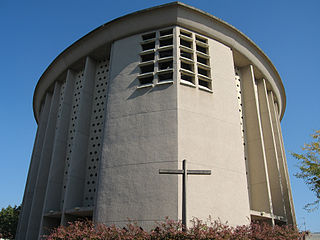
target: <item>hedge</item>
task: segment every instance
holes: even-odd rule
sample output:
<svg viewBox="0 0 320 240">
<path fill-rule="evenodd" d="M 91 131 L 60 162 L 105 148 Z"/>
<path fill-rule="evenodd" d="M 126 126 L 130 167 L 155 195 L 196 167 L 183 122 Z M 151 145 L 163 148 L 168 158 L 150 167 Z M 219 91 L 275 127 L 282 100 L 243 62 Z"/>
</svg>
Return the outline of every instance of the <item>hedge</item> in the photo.
<svg viewBox="0 0 320 240">
<path fill-rule="evenodd" d="M 233 227 L 222 223 L 219 221 L 212 221 L 204 222 L 197 219 L 193 219 L 191 228 L 184 229 L 180 221 L 175 221 L 168 219 L 165 221 L 160 223 L 156 223 L 157 226 L 151 231 L 145 231 L 135 223 L 129 223 L 125 228 L 121 228 L 114 226 L 108 226 L 101 224 L 95 224 L 90 221 L 78 221 L 71 223 L 67 226 L 61 226 L 53 230 L 51 234 L 42 238 L 48 240 L 117 240 L 121 239 L 128 240 L 140 240 L 144 239 L 149 240 L 180 240 L 184 239 L 219 240 L 229 239 L 238 240 L 269 240 L 304 239 L 305 233 L 300 233 L 296 227 L 290 226 L 272 226 L 266 223 L 252 223 L 249 225 L 245 225 Z"/>
</svg>

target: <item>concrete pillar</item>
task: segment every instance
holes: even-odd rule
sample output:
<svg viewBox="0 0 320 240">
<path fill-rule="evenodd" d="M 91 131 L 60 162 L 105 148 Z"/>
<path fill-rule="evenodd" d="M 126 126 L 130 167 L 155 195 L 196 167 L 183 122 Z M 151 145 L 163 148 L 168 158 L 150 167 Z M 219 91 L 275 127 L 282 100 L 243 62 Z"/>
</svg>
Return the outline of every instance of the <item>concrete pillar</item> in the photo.
<svg viewBox="0 0 320 240">
<path fill-rule="evenodd" d="M 63 184 L 64 170 L 66 157 L 67 141 L 69 125 L 72 106 L 73 91 L 74 87 L 75 77 L 74 71 L 68 70 L 65 84 L 63 94 L 60 99 L 60 111 L 56 126 L 56 131 L 52 155 L 52 157 L 48 180 L 48 184 L 45 198 L 43 211 L 43 215 L 50 211 L 61 212 L 60 206 Z M 48 228 L 52 221 L 44 221 L 41 228 Z M 59 218 L 58 224 L 60 224 L 60 220 Z M 55 224 L 58 221 L 54 221 Z"/>
<path fill-rule="evenodd" d="M 75 124 L 75 133 L 74 139 L 71 150 L 70 165 L 68 174 L 67 178 L 67 182 L 64 201 L 63 208 L 63 213 L 66 211 L 76 207 L 82 207 L 83 203 L 83 194 L 85 181 L 86 165 L 86 161 L 88 145 L 90 126 L 93 93 L 96 68 L 96 64 L 94 60 L 87 56 L 83 79 L 83 87 L 80 92 L 79 110 L 79 114 L 77 120 Z M 61 221 L 64 225 L 68 220 L 64 214 Z"/>
<path fill-rule="evenodd" d="M 54 88 L 48 119 L 43 146 L 41 153 L 40 163 L 36 182 L 34 190 L 34 193 L 32 205 L 28 223 L 28 227 L 27 231 L 26 238 L 32 240 L 37 239 L 39 235 L 40 225 L 42 217 L 42 213 L 49 172 L 50 165 L 54 139 L 57 116 L 58 107 L 61 87 L 60 83 L 56 82 Z"/>
<path fill-rule="evenodd" d="M 278 158 L 278 154 L 274 134 L 274 129 L 271 117 L 270 106 L 267 92 L 267 88 L 265 78 L 257 81 L 258 96 L 259 100 L 259 105 L 261 120 L 262 130 L 267 164 L 267 168 L 272 199 L 273 213 L 278 216 L 281 216 L 285 218 L 285 212 L 280 176 Z"/>
<path fill-rule="evenodd" d="M 259 106 L 257 96 L 255 92 L 255 79 L 252 65 L 249 65 L 240 69 L 240 77 L 242 82 L 241 87 L 243 103 L 244 117 L 244 121 L 246 132 L 246 138 L 249 174 L 249 182 L 250 206 L 251 210 L 253 210 L 261 212 L 272 213 L 272 207 L 270 189 L 268 180 L 268 176 L 265 152 L 262 131 L 260 116 L 258 109 Z"/>
<path fill-rule="evenodd" d="M 43 144 L 47 123 L 49 113 L 50 109 L 52 95 L 48 93 L 45 98 L 44 106 L 41 111 L 37 132 L 34 146 L 31 159 L 28 176 L 25 190 L 23 199 L 22 208 L 19 218 L 19 223 L 18 223 L 16 239 L 24 239 L 27 231 L 28 222 L 30 214 L 35 186 L 39 167 L 40 160 Z"/>
<path fill-rule="evenodd" d="M 283 191 L 283 195 L 285 207 L 286 211 L 287 223 L 290 224 L 296 225 L 296 221 L 292 198 L 291 189 L 288 171 L 286 158 L 284 148 L 282 135 L 281 130 L 279 115 L 278 111 L 278 107 L 276 103 L 272 92 L 269 92 L 268 96 L 270 105 L 271 115 L 273 123 L 275 136 L 275 140 L 277 148 L 278 155 L 279 161 L 279 166 Z"/>
</svg>

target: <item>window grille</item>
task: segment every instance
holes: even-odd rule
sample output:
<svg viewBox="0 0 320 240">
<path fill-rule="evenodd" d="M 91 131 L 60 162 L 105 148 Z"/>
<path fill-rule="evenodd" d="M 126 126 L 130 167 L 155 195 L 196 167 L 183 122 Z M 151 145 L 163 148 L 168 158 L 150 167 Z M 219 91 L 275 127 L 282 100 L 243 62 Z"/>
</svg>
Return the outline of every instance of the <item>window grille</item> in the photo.
<svg viewBox="0 0 320 240">
<path fill-rule="evenodd" d="M 141 46 L 138 81 L 139 79 L 139 84 L 138 88 L 152 87 L 156 84 L 173 83 L 173 67 L 174 59 L 173 61 L 174 39 L 174 28 L 167 28 L 147 33 L 141 35 L 142 40 L 140 44 Z"/>
<path fill-rule="evenodd" d="M 207 91 L 212 92 L 212 85 L 211 72 L 209 50 L 208 39 L 202 36 L 195 34 L 190 31 L 184 29 L 180 29 L 179 33 L 179 37 L 180 69 L 180 83 L 186 85 L 194 87 L 198 86 L 198 88 Z"/>
</svg>

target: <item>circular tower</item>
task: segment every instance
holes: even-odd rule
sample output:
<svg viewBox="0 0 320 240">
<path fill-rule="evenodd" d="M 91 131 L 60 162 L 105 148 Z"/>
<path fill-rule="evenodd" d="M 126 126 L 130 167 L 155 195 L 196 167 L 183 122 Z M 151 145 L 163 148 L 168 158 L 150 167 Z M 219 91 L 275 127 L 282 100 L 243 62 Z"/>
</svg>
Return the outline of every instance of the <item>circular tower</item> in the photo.
<svg viewBox="0 0 320 240">
<path fill-rule="evenodd" d="M 209 216 L 226 221 L 233 225 L 247 223 L 251 220 L 264 220 L 273 224 L 296 223 L 280 125 L 286 102 L 284 87 L 277 71 L 267 56 L 247 37 L 234 27 L 207 13 L 179 2 L 174 2 L 126 15 L 105 24 L 91 32 L 70 46 L 55 59 L 42 75 L 35 89 L 33 107 L 38 127 L 25 190 L 18 229 L 17 239 L 36 239 L 48 229 L 81 218 L 88 218 L 99 223 L 125 225 L 130 218 L 145 228 L 153 227 L 155 221 L 161 221 L 167 216 L 176 220 L 182 218 L 182 178 L 178 175 L 159 175 L 159 169 L 181 169 L 182 160 L 187 159 L 190 170 L 209 169 L 213 173 L 209 176 L 188 176 L 187 209 L 186 217 L 188 221 L 195 217 L 205 219 Z"/>
</svg>

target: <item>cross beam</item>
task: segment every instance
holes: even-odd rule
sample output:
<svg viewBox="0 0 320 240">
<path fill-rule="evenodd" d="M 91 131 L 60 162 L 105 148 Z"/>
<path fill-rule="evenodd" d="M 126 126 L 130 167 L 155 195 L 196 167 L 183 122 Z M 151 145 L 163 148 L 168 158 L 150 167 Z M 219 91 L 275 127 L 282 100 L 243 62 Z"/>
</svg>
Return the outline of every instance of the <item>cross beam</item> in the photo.
<svg viewBox="0 0 320 240">
<path fill-rule="evenodd" d="M 168 174 L 183 175 L 183 179 L 182 184 L 183 182 L 182 197 L 182 223 L 185 231 L 187 228 L 187 197 L 187 175 L 211 175 L 211 170 L 187 170 L 187 167 L 186 160 L 183 160 L 183 168 L 182 170 L 176 169 L 178 170 L 166 169 L 161 169 L 159 170 L 159 174 Z"/>
</svg>

